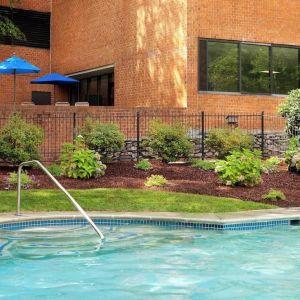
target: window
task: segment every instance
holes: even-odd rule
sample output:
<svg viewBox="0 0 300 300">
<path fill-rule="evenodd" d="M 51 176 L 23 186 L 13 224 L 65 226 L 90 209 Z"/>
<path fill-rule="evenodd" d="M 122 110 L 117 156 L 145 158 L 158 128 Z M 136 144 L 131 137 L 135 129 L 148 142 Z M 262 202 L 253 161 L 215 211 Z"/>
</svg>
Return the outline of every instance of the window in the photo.
<svg viewBox="0 0 300 300">
<path fill-rule="evenodd" d="M 299 48 L 275 45 L 265 45 L 237 42 L 206 40 L 201 39 L 199 43 L 199 91 L 235 92 L 261 94 L 287 94 L 290 90 L 298 88 L 300 80 L 299 77 L 300 52 Z"/>
<path fill-rule="evenodd" d="M 269 82 L 270 84 L 269 76 L 270 72 L 269 67 L 269 47 L 256 45 L 242 44 L 241 47 L 241 91 L 248 93 L 269 93 Z"/>
<path fill-rule="evenodd" d="M 33 91 L 32 92 L 32 102 L 36 105 L 51 105 L 51 92 Z"/>
<path fill-rule="evenodd" d="M 272 71 L 273 77 L 272 76 L 273 86 L 273 92 L 276 94 L 287 94 L 288 92 L 296 87 L 299 87 L 299 50 L 294 48 L 272 47 L 272 55 L 273 67 Z"/>
<path fill-rule="evenodd" d="M 238 90 L 238 52 L 238 48 L 236 44 L 232 43 L 226 43 L 212 42 L 207 45 L 208 51 L 208 90 L 214 91 L 218 91 L 237 92 Z"/>
<path fill-rule="evenodd" d="M 103 74 L 86 78 L 80 79 L 80 89 L 79 94 L 80 98 L 79 100 L 84 102 L 88 102 L 90 106 L 114 106 L 114 73 L 109 73 L 107 74 Z M 72 105 L 76 96 L 76 91 L 70 93 L 70 101 Z M 74 97 L 71 95 L 75 95 Z"/>
<path fill-rule="evenodd" d="M 26 40 L 15 40 L 8 37 L 1 37 L 0 43 L 4 44 L 25 46 L 49 49 L 50 47 L 50 19 L 51 15 L 50 13 L 19 9 L 11 9 L 10 7 L 0 6 L 0 14 L 5 16 L 11 19 L 20 29 L 26 36 Z"/>
</svg>

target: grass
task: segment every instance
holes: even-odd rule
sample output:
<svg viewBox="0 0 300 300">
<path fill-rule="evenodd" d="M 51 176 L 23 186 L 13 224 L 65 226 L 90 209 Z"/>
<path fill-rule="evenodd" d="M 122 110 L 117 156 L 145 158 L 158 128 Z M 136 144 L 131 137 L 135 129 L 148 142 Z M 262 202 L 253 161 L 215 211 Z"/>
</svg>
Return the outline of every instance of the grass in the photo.
<svg viewBox="0 0 300 300">
<path fill-rule="evenodd" d="M 72 195 L 85 210 L 104 211 L 152 211 L 175 212 L 212 213 L 229 212 L 259 209 L 273 208 L 276 206 L 229 198 L 181 193 L 154 191 L 150 191 L 135 189 L 110 189 L 106 188 L 104 189 L 70 190 Z M 64 195 L 60 192 L 56 190 L 27 190 L 22 192 L 22 211 L 71 211 L 75 209 Z M 16 192 L 12 191 L 0 191 L 0 212 L 14 212 L 16 208 Z"/>
</svg>

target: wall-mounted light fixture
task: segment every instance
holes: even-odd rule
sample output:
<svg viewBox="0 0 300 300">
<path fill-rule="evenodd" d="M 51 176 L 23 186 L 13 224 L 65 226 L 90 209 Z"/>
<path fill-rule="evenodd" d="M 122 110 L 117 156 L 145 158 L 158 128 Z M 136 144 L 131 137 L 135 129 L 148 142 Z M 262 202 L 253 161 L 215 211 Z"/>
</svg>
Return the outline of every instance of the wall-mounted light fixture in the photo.
<svg viewBox="0 0 300 300">
<path fill-rule="evenodd" d="M 237 126 L 238 124 L 238 115 L 227 115 L 225 119 L 226 119 L 228 125 L 232 125 Z"/>
</svg>

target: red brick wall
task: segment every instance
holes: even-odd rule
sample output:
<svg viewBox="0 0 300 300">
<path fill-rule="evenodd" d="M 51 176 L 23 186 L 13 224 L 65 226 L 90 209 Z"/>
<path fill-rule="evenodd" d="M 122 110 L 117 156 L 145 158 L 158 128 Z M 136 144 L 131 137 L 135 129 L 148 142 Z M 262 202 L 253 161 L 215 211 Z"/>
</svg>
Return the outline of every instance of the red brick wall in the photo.
<svg viewBox="0 0 300 300">
<path fill-rule="evenodd" d="M 50 12 L 51 10 L 51 0 L 22 0 L 20 3 L 16 4 L 15 5 L 16 8 L 32 10 L 40 11 L 45 12 Z M 0 5 L 3 6 L 8 6 L 9 4 L 9 0 L 0 0 Z"/>
<path fill-rule="evenodd" d="M 52 14 L 53 25 L 52 30 L 52 62 L 53 70 L 66 74 L 88 69 L 95 68 L 111 64 L 115 64 L 115 107 L 186 107 L 186 0 L 120 0 L 116 1 L 98 0 L 73 0 L 71 6 L 69 1 L 59 0 L 54 0 Z"/>
<path fill-rule="evenodd" d="M 215 112 L 246 111 L 251 112 L 264 111 L 272 113 L 276 112 L 276 108 L 283 98 L 275 96 L 254 96 L 235 94 L 237 95 L 210 93 L 199 93 L 197 87 L 198 74 L 197 70 L 198 66 L 198 59 L 197 46 L 199 37 L 257 42 L 260 43 L 269 43 L 295 45 L 300 46 L 299 24 L 300 16 L 300 1 L 276 0 L 207 0 L 203 1 L 195 0 L 188 0 L 188 67 L 187 71 L 188 75 L 188 107 L 193 110 L 201 110 Z"/>
<path fill-rule="evenodd" d="M 85 1 L 73 0 L 72 5 L 62 0 L 53 0 L 53 68 L 65 74 L 115 63 L 115 94 L 117 107 L 180 107 L 198 111 L 202 110 L 215 112 L 234 111 L 265 111 L 274 113 L 282 98 L 276 96 L 242 95 L 198 93 L 197 84 L 198 75 L 197 70 L 198 59 L 197 42 L 199 37 L 295 45 L 300 45 L 300 37 L 297 24 L 300 19 L 300 2 L 283 0 L 257 0 L 253 1 L 241 0 L 209 0 L 167 1 L 157 0 L 149 1 L 143 0 L 95 1 L 89 0 Z"/>
<path fill-rule="evenodd" d="M 52 86 L 44 85 L 34 85 L 30 84 L 30 81 L 40 76 L 50 72 L 50 51 L 46 49 L 41 49 L 26 47 L 4 45 L 0 45 L 0 61 L 2 61 L 14 54 L 41 68 L 41 72 L 38 74 L 33 74 L 17 75 L 17 87 L 16 100 L 17 104 L 21 104 L 23 102 L 31 101 L 32 90 L 41 91 L 52 91 Z M 13 102 L 13 75 L 4 75 L 0 74 L 0 106 L 10 106 Z M 51 0 L 26 0 L 15 6 L 18 8 L 42 11 L 51 11 Z M 0 0 L 0 5 L 8 5 L 8 0 Z"/>
<path fill-rule="evenodd" d="M 244 95 L 236 94 L 199 93 L 197 87 L 198 74 L 197 70 L 198 60 L 198 52 L 197 45 L 199 37 L 295 45 L 300 45 L 299 25 L 300 13 L 300 2 L 285 0 L 201 0 L 120 0 L 116 1 L 96 0 L 55 0 L 51 1 L 25 0 L 17 7 L 47 11 L 52 10 L 52 41 L 51 58 L 52 70 L 66 74 L 113 64 L 115 68 L 115 104 L 117 108 L 145 107 L 166 108 L 186 108 L 197 111 L 225 112 L 264 111 L 274 113 L 282 98 L 275 96 Z M 0 46 L 0 59 L 6 58 L 14 52 L 42 68 L 42 74 L 50 71 L 50 51 L 23 47 Z M 18 102 L 30 101 L 32 88 L 28 83 L 34 76 L 20 76 L 18 88 Z M 0 76 L 0 104 L 7 103 L 12 97 L 12 78 L 8 76 Z M 56 89 L 57 99 L 67 97 L 60 90 Z M 48 86 L 34 86 L 34 89 L 51 90 Z M 0 0 L 0 4 L 6 4 L 5 0 Z"/>
</svg>

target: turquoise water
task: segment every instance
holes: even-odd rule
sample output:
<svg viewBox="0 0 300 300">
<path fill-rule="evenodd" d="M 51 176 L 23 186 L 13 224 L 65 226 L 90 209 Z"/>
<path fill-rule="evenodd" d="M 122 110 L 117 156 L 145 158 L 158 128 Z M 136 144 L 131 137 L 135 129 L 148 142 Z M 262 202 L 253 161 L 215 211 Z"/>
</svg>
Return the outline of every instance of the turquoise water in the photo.
<svg viewBox="0 0 300 300">
<path fill-rule="evenodd" d="M 122 226 L 110 227 L 100 226 L 107 238 L 102 246 L 93 231 L 85 227 L 70 227 L 30 229 L 13 232 L 0 232 L 0 299 L 154 299 L 300 299 L 300 227 L 290 226 L 274 230 L 269 229 L 245 232 L 230 232 L 196 231 L 187 229 L 177 230 L 147 226 Z"/>
</svg>

